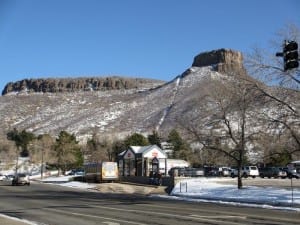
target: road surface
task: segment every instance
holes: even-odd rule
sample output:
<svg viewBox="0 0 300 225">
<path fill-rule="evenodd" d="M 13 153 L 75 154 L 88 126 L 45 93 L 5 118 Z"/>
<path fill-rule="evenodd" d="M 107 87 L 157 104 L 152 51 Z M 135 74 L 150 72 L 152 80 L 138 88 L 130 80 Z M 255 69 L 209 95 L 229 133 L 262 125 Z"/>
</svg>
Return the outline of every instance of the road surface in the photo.
<svg viewBox="0 0 300 225">
<path fill-rule="evenodd" d="M 166 225 L 172 224 L 173 225 L 225 224 L 235 225 L 236 224 L 278 224 L 291 225 L 299 224 L 300 218 L 299 212 L 272 210 L 248 207 L 221 205 L 209 203 L 196 203 L 149 197 L 141 194 L 114 194 L 88 191 L 59 186 L 46 184 L 33 183 L 29 186 L 0 186 L 0 213 L 11 216 L 38 222 L 39 224 L 56 225 L 116 225 L 153 225 L 157 224 Z"/>
</svg>

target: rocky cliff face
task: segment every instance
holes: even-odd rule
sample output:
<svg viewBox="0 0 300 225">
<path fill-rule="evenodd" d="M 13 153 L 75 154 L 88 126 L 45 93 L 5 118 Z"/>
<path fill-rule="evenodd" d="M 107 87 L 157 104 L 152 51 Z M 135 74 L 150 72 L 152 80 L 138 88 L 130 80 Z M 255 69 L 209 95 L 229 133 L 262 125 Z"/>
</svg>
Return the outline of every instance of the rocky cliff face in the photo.
<svg viewBox="0 0 300 225">
<path fill-rule="evenodd" d="M 205 52 L 200 54 L 195 57 L 192 66 L 195 67 L 214 66 L 214 68 L 217 72 L 224 73 L 231 75 L 246 75 L 246 71 L 243 65 L 243 57 L 241 53 L 237 51 L 235 51 L 228 49 L 220 49 L 218 50 L 211 51 L 209 52 Z"/>
<path fill-rule="evenodd" d="M 133 89 L 150 88 L 165 83 L 162 81 L 148 79 L 136 78 L 112 77 L 96 77 L 94 78 L 66 78 L 56 79 L 52 78 L 46 79 L 27 79 L 15 82 L 15 83 L 12 82 L 7 84 L 2 92 L 2 95 L 5 95 L 11 92 L 33 92 L 54 93 L 63 92 L 86 91 L 97 91 L 110 90 Z"/>
</svg>

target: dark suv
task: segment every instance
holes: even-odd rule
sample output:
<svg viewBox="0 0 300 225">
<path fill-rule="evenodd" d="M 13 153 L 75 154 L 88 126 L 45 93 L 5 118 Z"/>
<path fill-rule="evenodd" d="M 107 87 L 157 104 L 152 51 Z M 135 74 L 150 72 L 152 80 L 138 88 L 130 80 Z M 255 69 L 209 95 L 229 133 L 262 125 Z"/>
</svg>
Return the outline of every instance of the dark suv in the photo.
<svg viewBox="0 0 300 225">
<path fill-rule="evenodd" d="M 298 170 L 295 168 L 293 168 L 283 167 L 282 170 L 286 171 L 287 175 L 287 177 L 291 179 L 292 178 L 294 178 L 299 179 L 300 177 L 300 172 L 298 168 Z"/>
<path fill-rule="evenodd" d="M 24 173 L 20 173 L 16 175 L 15 175 L 12 181 L 12 185 L 14 186 L 19 185 L 28 185 L 29 187 L 30 183 L 30 180 L 28 175 Z"/>
<path fill-rule="evenodd" d="M 275 167 L 265 167 L 263 168 L 259 168 L 259 176 L 263 178 L 265 177 L 272 178 L 270 177 L 279 178 L 286 178 L 287 176 L 287 175 L 286 171 L 282 170 L 281 168 Z"/>
</svg>

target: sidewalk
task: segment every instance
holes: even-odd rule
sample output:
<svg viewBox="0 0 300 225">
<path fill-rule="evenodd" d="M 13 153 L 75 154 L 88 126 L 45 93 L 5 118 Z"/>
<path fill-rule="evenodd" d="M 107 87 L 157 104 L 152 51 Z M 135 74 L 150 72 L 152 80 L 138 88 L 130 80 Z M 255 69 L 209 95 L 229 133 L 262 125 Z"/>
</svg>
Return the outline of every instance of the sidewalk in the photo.
<svg viewBox="0 0 300 225">
<path fill-rule="evenodd" d="M 32 225 L 36 224 L 29 221 L 21 220 L 16 218 L 10 217 L 3 215 L 0 214 L 0 225 Z"/>
</svg>

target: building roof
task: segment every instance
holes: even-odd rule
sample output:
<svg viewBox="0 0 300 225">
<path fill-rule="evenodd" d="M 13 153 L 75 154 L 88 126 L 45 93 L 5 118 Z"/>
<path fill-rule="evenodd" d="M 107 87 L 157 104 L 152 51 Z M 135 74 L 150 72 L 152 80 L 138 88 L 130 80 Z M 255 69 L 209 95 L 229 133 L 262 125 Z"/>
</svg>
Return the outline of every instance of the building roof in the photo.
<svg viewBox="0 0 300 225">
<path fill-rule="evenodd" d="M 148 153 L 154 150 L 156 150 L 160 152 L 160 155 L 164 155 L 162 156 L 166 157 L 166 155 L 165 151 L 160 148 L 156 145 L 151 145 L 147 146 L 128 146 L 130 147 L 126 150 L 120 153 L 119 156 L 124 156 L 128 151 L 132 151 L 136 156 L 138 155 L 142 156 L 140 155 L 144 156 Z M 155 158 L 155 155 L 154 156 Z"/>
</svg>

